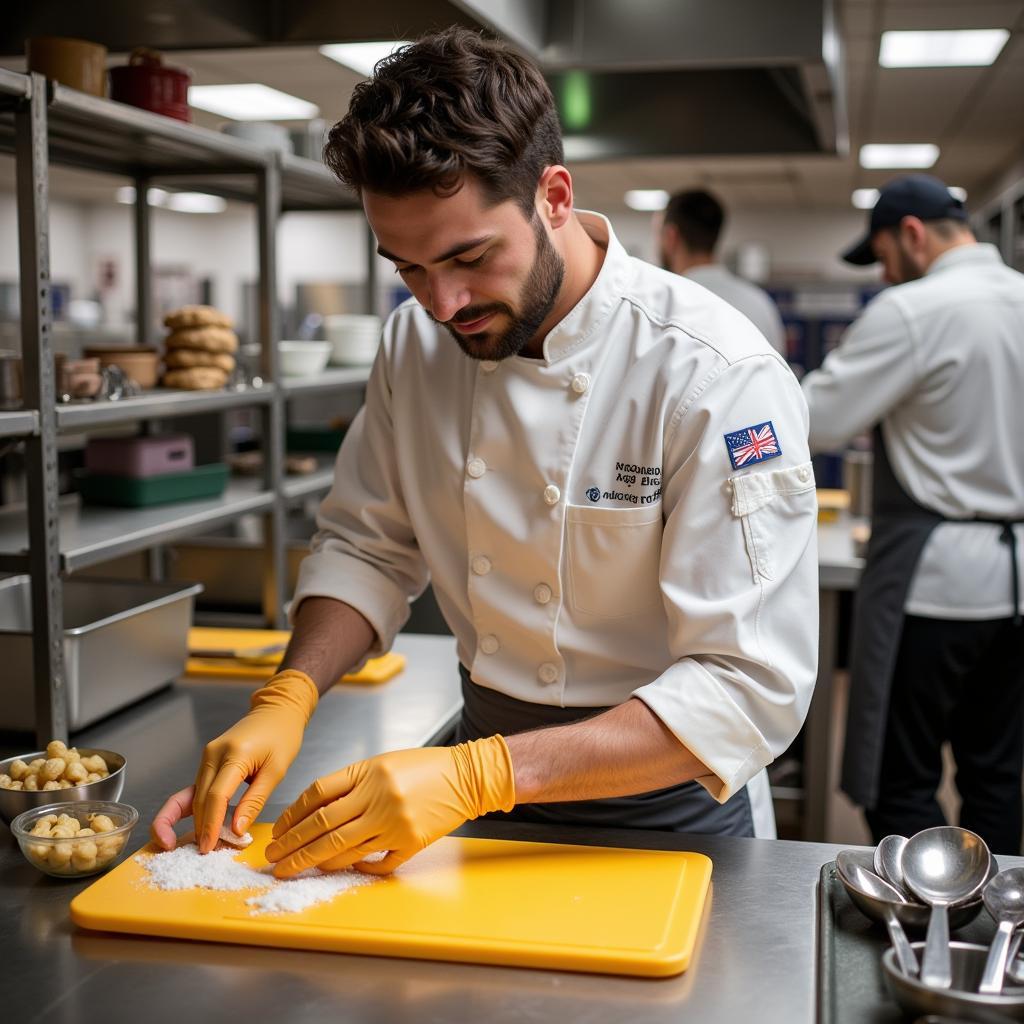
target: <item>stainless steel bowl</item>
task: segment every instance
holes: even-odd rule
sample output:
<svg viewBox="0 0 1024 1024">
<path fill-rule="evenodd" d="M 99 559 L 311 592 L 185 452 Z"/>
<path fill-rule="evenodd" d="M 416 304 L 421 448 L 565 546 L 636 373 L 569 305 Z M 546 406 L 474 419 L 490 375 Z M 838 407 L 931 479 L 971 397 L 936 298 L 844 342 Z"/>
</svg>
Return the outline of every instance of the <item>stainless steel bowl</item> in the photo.
<svg viewBox="0 0 1024 1024">
<path fill-rule="evenodd" d="M 895 961 L 894 950 L 889 949 L 882 956 L 883 975 L 890 992 L 905 1013 L 911 1017 L 926 1014 L 936 1014 L 988 1024 L 1004 1024 L 1008 1020 L 1024 1020 L 1024 988 L 1008 983 L 1002 995 L 983 995 L 977 992 L 989 949 L 985 946 L 952 941 L 950 945 L 953 982 L 950 989 L 937 989 L 926 986 L 917 978 L 903 975 Z M 919 957 L 923 954 L 924 942 L 912 943 Z"/>
<path fill-rule="evenodd" d="M 866 917 L 884 926 L 886 908 L 891 907 L 895 910 L 897 918 L 906 930 L 922 934 L 926 932 L 931 911 L 929 907 L 919 903 L 890 903 L 856 889 L 837 867 L 836 874 L 854 904 Z M 949 926 L 951 930 L 963 927 L 975 919 L 984 907 L 980 895 L 964 904 L 949 908 Z M 872 850 L 847 850 L 847 855 L 861 863 L 869 871 L 874 872 Z M 999 872 L 993 857 L 991 875 Z"/>
<path fill-rule="evenodd" d="M 126 761 L 122 755 L 108 750 L 78 747 L 79 753 L 84 756 L 100 755 L 105 759 L 111 774 L 105 779 L 61 790 L 31 791 L 0 789 L 0 817 L 8 825 L 20 814 L 28 810 L 57 802 L 86 801 L 119 801 L 125 781 Z M 19 759 L 28 762 L 47 755 L 45 750 L 19 755 L 0 761 L 0 773 L 7 774 L 12 763 Z"/>
</svg>

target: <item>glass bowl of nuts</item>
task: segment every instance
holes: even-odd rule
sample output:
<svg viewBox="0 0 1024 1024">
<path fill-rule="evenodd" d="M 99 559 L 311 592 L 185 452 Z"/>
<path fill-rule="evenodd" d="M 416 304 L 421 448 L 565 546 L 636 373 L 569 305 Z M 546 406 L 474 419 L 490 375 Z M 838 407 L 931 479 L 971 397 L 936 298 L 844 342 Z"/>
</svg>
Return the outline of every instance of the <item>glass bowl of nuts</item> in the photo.
<svg viewBox="0 0 1024 1024">
<path fill-rule="evenodd" d="M 20 813 L 55 802 L 102 800 L 118 801 L 122 792 L 125 778 L 126 762 L 123 756 L 108 750 L 68 747 L 62 741 L 54 740 L 43 750 L 0 761 L 0 818 L 9 825 Z"/>
<path fill-rule="evenodd" d="M 35 867 L 49 875 L 68 878 L 84 877 L 104 871 L 116 864 L 122 855 L 139 816 L 136 809 L 127 804 L 109 801 L 89 800 L 47 805 L 23 812 L 11 824 L 11 830 L 27 860 Z"/>
</svg>

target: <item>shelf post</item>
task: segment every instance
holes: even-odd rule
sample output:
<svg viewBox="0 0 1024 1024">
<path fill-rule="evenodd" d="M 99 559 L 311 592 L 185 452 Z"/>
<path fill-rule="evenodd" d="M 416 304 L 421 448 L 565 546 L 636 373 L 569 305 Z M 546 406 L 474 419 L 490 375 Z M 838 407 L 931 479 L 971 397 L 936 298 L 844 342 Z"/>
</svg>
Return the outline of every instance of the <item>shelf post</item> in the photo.
<svg viewBox="0 0 1024 1024">
<path fill-rule="evenodd" d="M 134 215 L 135 245 L 136 332 L 136 343 L 140 346 L 148 345 L 152 316 L 151 251 L 151 209 L 148 201 L 149 177 L 139 176 L 134 179 L 135 193 Z"/>
<path fill-rule="evenodd" d="M 38 411 L 39 432 L 25 441 L 28 553 L 32 614 L 32 640 L 35 728 L 40 747 L 51 739 L 68 740 L 68 713 L 63 650 L 62 593 L 60 571 L 56 400 L 51 330 L 48 194 L 47 81 L 39 74 L 31 74 L 31 97 L 15 112 L 17 201 L 18 211 L 20 293 L 24 402 Z"/>
<path fill-rule="evenodd" d="M 263 611 L 267 623 L 277 629 L 286 625 L 284 607 L 287 596 L 284 476 L 285 397 L 282 389 L 277 389 L 270 402 L 261 408 L 262 434 L 264 453 L 264 487 L 273 494 L 273 504 L 264 518 L 264 564 Z M 281 208 L 280 156 L 274 155 L 258 172 L 258 194 L 257 201 L 259 278 L 258 282 L 259 336 L 261 351 L 261 369 L 265 381 L 279 382 L 278 348 L 279 326 L 276 267 L 276 230 Z"/>
</svg>

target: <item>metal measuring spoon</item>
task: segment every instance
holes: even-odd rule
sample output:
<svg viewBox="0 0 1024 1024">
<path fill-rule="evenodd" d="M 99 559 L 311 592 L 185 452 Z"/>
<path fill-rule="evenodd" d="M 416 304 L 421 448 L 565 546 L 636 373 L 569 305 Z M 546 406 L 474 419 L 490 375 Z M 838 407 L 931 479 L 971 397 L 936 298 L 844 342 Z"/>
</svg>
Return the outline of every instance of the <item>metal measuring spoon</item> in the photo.
<svg viewBox="0 0 1024 1024">
<path fill-rule="evenodd" d="M 898 890 L 882 878 L 870 871 L 845 851 L 840 851 L 836 857 L 836 867 L 849 884 L 863 893 L 884 903 L 884 918 L 900 971 L 911 977 L 917 977 L 919 969 L 918 961 L 893 907 L 887 904 L 908 902 Z"/>
<path fill-rule="evenodd" d="M 904 836 L 891 835 L 883 838 L 875 848 L 873 859 L 875 873 L 888 882 L 906 897 L 910 895 L 904 878 L 901 863 L 902 852 L 907 840 Z"/>
<path fill-rule="evenodd" d="M 986 908 L 998 924 L 998 929 L 990 947 L 979 990 L 982 994 L 998 994 L 1002 991 L 1010 950 L 1015 929 L 1024 922 L 1024 868 L 1013 868 L 1001 872 L 987 883 L 982 894 Z"/>
<path fill-rule="evenodd" d="M 935 988 L 950 988 L 952 981 L 950 957 L 948 911 L 950 906 L 966 901 L 976 894 L 987 881 L 991 859 L 988 847 L 980 837 L 968 830 L 953 826 L 941 826 L 921 831 L 907 841 L 901 860 L 905 880 L 910 891 L 932 907 L 920 975 L 921 980 L 925 985 Z"/>
</svg>

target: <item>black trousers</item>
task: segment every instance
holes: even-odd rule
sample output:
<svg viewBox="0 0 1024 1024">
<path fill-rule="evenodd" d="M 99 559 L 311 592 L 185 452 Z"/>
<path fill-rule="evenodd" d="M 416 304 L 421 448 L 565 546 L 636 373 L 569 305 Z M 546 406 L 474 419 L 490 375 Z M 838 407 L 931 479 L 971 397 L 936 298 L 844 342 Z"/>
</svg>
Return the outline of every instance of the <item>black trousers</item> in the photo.
<svg viewBox="0 0 1024 1024">
<path fill-rule="evenodd" d="M 888 833 L 909 836 L 922 829 L 947 824 L 936 798 L 942 771 L 942 744 L 949 741 L 956 765 L 955 783 L 962 800 L 959 825 L 980 834 L 995 854 L 1018 854 L 1022 830 L 1022 770 L 1024 766 L 1024 627 L 1015 627 L 1010 619 L 981 621 L 945 620 L 906 616 L 892 686 L 877 805 L 864 813 L 876 842 Z"/>
</svg>

